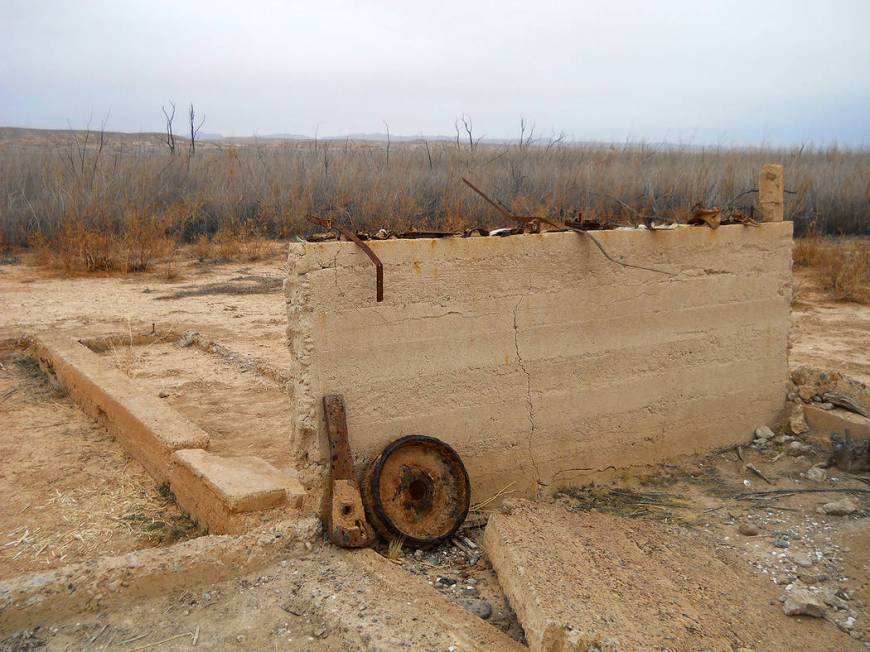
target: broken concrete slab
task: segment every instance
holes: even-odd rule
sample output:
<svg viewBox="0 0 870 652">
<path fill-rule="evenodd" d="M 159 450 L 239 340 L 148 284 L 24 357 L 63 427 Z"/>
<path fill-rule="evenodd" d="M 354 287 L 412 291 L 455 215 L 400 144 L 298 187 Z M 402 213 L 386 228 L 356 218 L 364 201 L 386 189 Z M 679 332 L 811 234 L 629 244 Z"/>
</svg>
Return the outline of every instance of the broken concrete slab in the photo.
<svg viewBox="0 0 870 652">
<path fill-rule="evenodd" d="M 848 431 L 851 436 L 860 439 L 870 438 L 870 419 L 838 407 L 828 410 L 809 404 L 804 406 L 804 416 L 811 431 L 826 438 L 835 432 L 841 435 Z"/>
<path fill-rule="evenodd" d="M 280 471 L 266 461 L 256 457 L 222 457 L 200 449 L 187 449 L 173 452 L 169 476 L 171 489 L 178 503 L 194 520 L 214 533 L 236 533 L 244 531 L 277 516 L 265 511 L 284 507 L 301 508 L 304 491 L 295 474 Z"/>
<path fill-rule="evenodd" d="M 348 634 L 354 649 L 377 650 L 409 649 L 518 652 L 527 649 L 491 625 L 452 602 L 425 583 L 369 549 L 351 552 L 320 544 L 320 521 L 312 516 L 295 521 L 275 523 L 269 527 L 239 536 L 206 536 L 165 548 L 151 549 L 0 581 L 0 631 L 5 632 L 53 624 L 66 617 L 141 609 L 143 601 L 177 591 L 198 594 L 206 587 L 220 594 L 222 587 L 216 583 L 233 578 L 233 589 L 241 574 L 255 572 L 273 579 L 265 589 L 284 610 L 313 616 Z"/>
<path fill-rule="evenodd" d="M 53 333 L 41 333 L 32 339 L 32 350 L 42 369 L 71 395 L 84 412 L 103 423 L 114 435 L 131 457 L 138 461 L 159 483 L 168 481 L 169 459 L 174 450 L 191 448 L 206 448 L 209 443 L 208 434 L 157 398 L 147 394 L 123 373 L 108 364 L 92 351 L 72 337 Z"/>
<path fill-rule="evenodd" d="M 742 570 L 733 559 L 708 553 L 705 546 L 690 537 L 657 523 L 592 512 L 573 513 L 558 505 L 513 500 L 505 511 L 490 517 L 483 542 L 501 585 L 522 624 L 531 650 L 556 650 L 703 649 L 849 649 L 854 642 L 838 634 L 833 626 L 820 621 L 808 622 L 797 628 L 784 615 L 768 581 Z"/>
<path fill-rule="evenodd" d="M 750 229 L 737 225 L 716 229 L 685 227 L 666 231 L 620 230 L 594 232 L 611 257 L 664 270 L 666 274 L 622 267 L 606 259 L 586 236 L 568 232 L 496 237 L 369 241 L 384 265 L 385 299 L 376 303 L 372 262 L 351 242 L 297 243 L 290 246 L 287 294 L 293 424 L 292 444 L 305 484 L 322 485 L 328 456 L 320 399 L 326 393 L 342 393 L 346 402 L 351 446 L 360 458 L 373 458 L 389 442 L 408 434 L 432 435 L 448 443 L 463 457 L 478 501 L 509 485 L 526 493 L 592 479 L 606 470 L 640 467 L 741 442 L 758 426 L 775 422 L 784 408 L 791 285 L 791 223 L 777 222 Z"/>
<path fill-rule="evenodd" d="M 327 574 L 319 573 L 309 591 L 297 592 L 300 607 L 311 608 L 345 628 L 362 629 L 365 623 L 370 630 L 367 649 L 392 650 L 402 648 L 434 650 L 521 652 L 528 649 L 507 636 L 494 626 L 447 599 L 432 587 L 370 549 L 349 551 L 332 548 L 327 550 L 333 559 L 322 564 L 331 570 Z M 414 642 L 410 645 L 403 643 L 413 636 Z M 367 612 L 359 612 L 364 605 Z M 379 624 L 371 628 L 372 622 Z"/>
<path fill-rule="evenodd" d="M 193 586 L 236 576 L 241 572 L 256 570 L 293 551 L 294 547 L 309 548 L 319 538 L 321 527 L 318 518 L 309 516 L 298 520 L 271 523 L 268 527 L 239 536 L 204 536 L 167 547 L 145 549 L 114 557 L 106 557 L 46 571 L 0 581 L 0 633 L 44 624 L 50 618 L 96 611 L 131 600 L 146 598 L 178 588 L 188 589 Z"/>
</svg>

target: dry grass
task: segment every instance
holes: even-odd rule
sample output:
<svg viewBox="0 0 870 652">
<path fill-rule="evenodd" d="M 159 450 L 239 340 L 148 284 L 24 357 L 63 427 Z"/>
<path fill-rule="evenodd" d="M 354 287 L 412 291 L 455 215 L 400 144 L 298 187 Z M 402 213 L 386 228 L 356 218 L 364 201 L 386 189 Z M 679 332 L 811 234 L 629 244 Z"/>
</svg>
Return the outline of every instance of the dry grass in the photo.
<svg viewBox="0 0 870 652">
<path fill-rule="evenodd" d="M 650 491 L 642 492 L 626 489 L 591 486 L 579 488 L 571 488 L 558 492 L 554 499 L 573 511 L 595 511 L 609 513 L 631 518 L 646 518 L 688 526 L 695 525 L 698 516 L 692 511 L 691 506 L 675 495 L 662 492 Z"/>
<path fill-rule="evenodd" d="M 269 241 L 311 232 L 305 214 L 336 215 L 354 229 L 458 228 L 501 225 L 501 218 L 461 183 L 465 175 L 517 212 L 540 214 L 556 221 L 581 213 L 631 224 L 650 213 L 684 220 L 693 204 L 749 210 L 754 203 L 757 174 L 762 163 L 780 161 L 786 166 L 786 216 L 795 220 L 798 232 L 812 221 L 820 233 L 869 233 L 870 151 L 829 148 L 772 149 L 670 148 L 631 144 L 620 146 L 541 143 L 534 146 L 408 142 L 393 145 L 388 160 L 382 143 L 276 141 L 224 147 L 204 143 L 195 157 L 173 156 L 158 148 L 109 142 L 102 150 L 65 140 L 54 146 L 6 146 L 0 150 L 0 245 L 31 246 L 41 252 L 41 260 L 67 273 L 130 272 L 150 269 L 175 242 L 190 245 L 199 260 L 256 260 L 268 252 Z"/>
<path fill-rule="evenodd" d="M 822 287 L 826 291 L 837 301 L 849 301 L 864 304 L 870 303 L 870 241 L 859 239 L 841 239 L 823 238 L 814 233 L 796 240 L 793 252 L 793 258 L 796 266 L 807 268 L 815 273 Z"/>
<path fill-rule="evenodd" d="M 388 552 L 387 557 L 391 560 L 396 560 L 400 559 L 405 541 L 404 537 L 391 538 L 388 545 Z"/>
<path fill-rule="evenodd" d="M 65 492 L 55 489 L 54 495 L 43 504 L 31 507 L 32 511 L 49 510 L 61 514 L 63 525 L 49 532 L 23 525 L 2 534 L 3 538 L 0 547 L 5 557 L 15 561 L 23 556 L 32 561 L 44 561 L 50 563 L 68 558 L 76 560 L 106 553 L 113 548 L 113 539 L 121 534 L 139 539 L 144 546 L 163 545 L 199 535 L 195 525 L 180 513 L 171 498 L 149 488 L 146 478 L 133 476 L 125 473 L 109 486 L 94 486 Z"/>
</svg>

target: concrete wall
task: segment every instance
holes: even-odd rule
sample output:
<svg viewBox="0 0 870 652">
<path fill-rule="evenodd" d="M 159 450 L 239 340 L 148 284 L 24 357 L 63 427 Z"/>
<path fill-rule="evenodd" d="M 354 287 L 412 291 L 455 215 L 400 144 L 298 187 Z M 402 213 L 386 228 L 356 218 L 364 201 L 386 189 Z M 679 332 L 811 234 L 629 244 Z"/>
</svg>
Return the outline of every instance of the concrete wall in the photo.
<svg viewBox="0 0 870 652">
<path fill-rule="evenodd" d="M 303 479 L 311 486 L 323 475 L 327 449 L 320 402 L 323 393 L 341 393 L 345 396 L 351 445 L 359 458 L 372 458 L 390 441 L 407 434 L 429 434 L 454 445 L 468 468 L 477 500 L 509 485 L 524 492 L 581 482 L 600 472 L 648 464 L 745 440 L 756 426 L 776 420 L 783 407 L 787 375 L 787 346 L 791 292 L 791 223 L 750 226 L 688 227 L 662 231 L 624 230 L 595 233 L 610 255 L 626 262 L 668 270 L 672 275 L 621 267 L 605 259 L 586 236 L 570 232 L 506 237 L 397 240 L 369 243 L 385 265 L 385 301 L 376 304 L 373 265 L 352 242 L 291 244 L 286 291 L 292 364 L 293 446 Z"/>
</svg>

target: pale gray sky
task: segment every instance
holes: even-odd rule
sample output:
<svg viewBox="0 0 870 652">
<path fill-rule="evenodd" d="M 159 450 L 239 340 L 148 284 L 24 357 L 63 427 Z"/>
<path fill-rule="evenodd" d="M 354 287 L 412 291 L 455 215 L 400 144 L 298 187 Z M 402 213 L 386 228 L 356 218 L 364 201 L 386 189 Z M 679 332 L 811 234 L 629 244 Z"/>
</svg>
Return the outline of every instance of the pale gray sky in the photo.
<svg viewBox="0 0 870 652">
<path fill-rule="evenodd" d="M 382 131 L 385 120 L 395 134 L 451 134 L 456 116 L 470 114 L 476 133 L 495 138 L 516 137 L 521 114 L 536 123 L 540 135 L 562 130 L 575 140 L 635 140 L 730 144 L 828 142 L 870 146 L 870 0 L 678 0 L 476 1 L 374 2 L 211 0 L 106 0 L 100 1 L 0 0 L 0 125 L 57 128 L 84 126 L 92 112 L 96 123 L 110 110 L 109 130 L 161 130 L 161 105 L 173 99 L 180 108 L 192 101 L 208 116 L 203 131 L 239 136 L 280 132 L 329 135 Z"/>
</svg>

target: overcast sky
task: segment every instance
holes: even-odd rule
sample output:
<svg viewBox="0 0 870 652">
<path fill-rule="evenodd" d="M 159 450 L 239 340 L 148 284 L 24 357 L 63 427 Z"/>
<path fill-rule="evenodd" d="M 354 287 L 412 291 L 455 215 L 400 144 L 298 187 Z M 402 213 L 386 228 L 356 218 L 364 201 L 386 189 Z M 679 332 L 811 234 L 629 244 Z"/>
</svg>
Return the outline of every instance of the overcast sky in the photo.
<svg viewBox="0 0 870 652">
<path fill-rule="evenodd" d="M 456 116 L 470 114 L 476 134 L 496 138 L 517 137 L 521 115 L 536 123 L 539 135 L 562 130 L 573 140 L 634 140 L 731 144 L 839 143 L 870 146 L 870 0 L 630 0 L 523 1 L 329 2 L 109 0 L 102 1 L 0 0 L 0 125 L 55 128 L 83 127 L 92 113 L 96 124 L 108 111 L 110 131 L 162 130 L 161 105 L 173 99 L 180 108 L 192 102 L 206 115 L 205 132 L 239 136 L 278 133 L 334 135 L 383 131 L 385 120 L 394 134 L 451 134 Z"/>
</svg>

